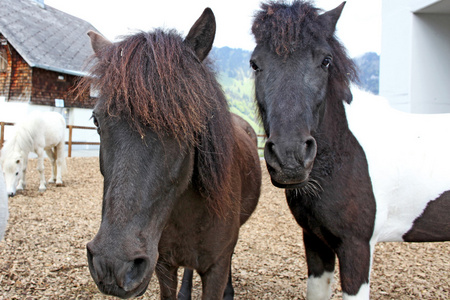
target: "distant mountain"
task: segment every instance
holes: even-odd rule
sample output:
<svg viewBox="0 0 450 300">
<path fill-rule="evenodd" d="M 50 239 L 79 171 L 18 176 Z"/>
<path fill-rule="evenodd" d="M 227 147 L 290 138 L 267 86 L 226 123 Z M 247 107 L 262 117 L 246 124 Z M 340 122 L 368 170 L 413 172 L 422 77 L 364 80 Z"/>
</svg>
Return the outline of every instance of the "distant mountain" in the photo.
<svg viewBox="0 0 450 300">
<path fill-rule="evenodd" d="M 215 66 L 219 81 L 225 93 L 230 106 L 230 110 L 246 119 L 258 133 L 263 133 L 256 113 L 256 109 L 254 101 L 254 95 L 253 72 L 249 65 L 249 61 L 251 56 L 251 51 L 226 47 L 218 48 L 214 47 L 210 56 Z M 378 95 L 379 88 L 378 84 L 379 80 L 379 57 L 376 53 L 370 52 L 354 59 L 359 69 L 360 86 L 364 89 Z"/>
<path fill-rule="evenodd" d="M 353 59 L 358 67 L 359 79 L 359 86 L 365 90 L 377 95 L 379 94 L 379 75 L 380 61 L 380 57 L 377 53 L 369 52 Z"/>
</svg>

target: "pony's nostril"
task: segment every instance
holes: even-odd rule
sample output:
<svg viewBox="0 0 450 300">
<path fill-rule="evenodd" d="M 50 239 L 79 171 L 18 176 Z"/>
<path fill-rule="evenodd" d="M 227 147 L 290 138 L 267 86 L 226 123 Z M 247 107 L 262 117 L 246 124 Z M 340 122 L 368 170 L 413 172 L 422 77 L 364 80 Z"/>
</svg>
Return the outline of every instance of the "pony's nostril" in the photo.
<svg viewBox="0 0 450 300">
<path fill-rule="evenodd" d="M 307 165 L 313 162 L 315 158 L 317 150 L 317 145 L 315 139 L 312 137 L 311 137 L 307 139 L 306 140 L 304 144 L 305 145 L 304 162 L 305 167 L 309 166 Z"/>
<path fill-rule="evenodd" d="M 272 170 L 280 171 L 280 167 L 281 159 L 279 155 L 278 150 L 276 145 L 273 141 L 269 140 L 268 140 L 265 145 L 264 154 L 267 165 L 269 169 L 274 169 Z"/>
<path fill-rule="evenodd" d="M 103 277 L 103 273 L 101 264 L 98 257 L 94 257 L 96 256 L 92 250 L 91 242 L 86 245 L 87 255 L 88 264 L 91 275 L 96 282 L 100 282 Z"/>
<path fill-rule="evenodd" d="M 124 277 L 123 288 L 126 291 L 131 291 L 137 288 L 142 282 L 145 276 L 146 272 L 145 272 L 149 264 L 148 259 L 144 257 L 140 257 L 133 260 L 130 264 L 126 272 Z"/>
<path fill-rule="evenodd" d="M 276 155 L 276 151 L 275 147 L 276 149 L 275 143 L 269 140 L 269 141 L 266 142 L 266 149 L 268 153 L 272 156 L 275 156 Z"/>
</svg>

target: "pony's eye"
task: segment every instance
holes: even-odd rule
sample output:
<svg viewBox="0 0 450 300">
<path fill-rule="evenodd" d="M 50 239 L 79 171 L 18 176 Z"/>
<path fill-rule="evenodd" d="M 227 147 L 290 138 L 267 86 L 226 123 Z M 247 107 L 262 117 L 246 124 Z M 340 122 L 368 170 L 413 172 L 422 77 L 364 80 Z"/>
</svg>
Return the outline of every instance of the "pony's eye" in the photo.
<svg viewBox="0 0 450 300">
<path fill-rule="evenodd" d="M 250 67 L 255 71 L 261 71 L 261 70 L 257 64 L 256 64 L 254 60 L 250 60 Z"/>
<path fill-rule="evenodd" d="M 99 123 L 97 119 L 94 114 L 92 114 L 91 119 L 92 119 L 94 124 L 97 128 L 97 130 L 98 134 L 100 134 L 100 130 Z"/>
<path fill-rule="evenodd" d="M 322 67 L 328 69 L 330 66 L 332 61 L 332 57 L 330 56 L 326 56 L 322 62 Z"/>
<path fill-rule="evenodd" d="M 17 172 L 16 171 L 15 176 L 18 176 L 19 174 L 19 172 Z"/>
<path fill-rule="evenodd" d="M 93 122 L 96 127 L 99 127 L 99 124 L 95 116 L 92 116 Z"/>
</svg>

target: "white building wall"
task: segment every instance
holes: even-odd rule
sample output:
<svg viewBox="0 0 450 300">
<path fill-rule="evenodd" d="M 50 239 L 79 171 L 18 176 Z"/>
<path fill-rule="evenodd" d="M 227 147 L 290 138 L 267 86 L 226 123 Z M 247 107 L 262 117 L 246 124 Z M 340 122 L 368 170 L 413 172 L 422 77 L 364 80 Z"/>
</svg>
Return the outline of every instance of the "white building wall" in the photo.
<svg viewBox="0 0 450 300">
<path fill-rule="evenodd" d="M 413 32 L 414 36 L 412 46 L 411 92 L 411 112 L 430 113 L 450 113 L 450 15 L 442 14 L 416 14 L 413 18 Z"/>
<path fill-rule="evenodd" d="M 380 58 L 380 94 L 386 97 L 393 107 L 403 111 L 417 113 L 450 113 L 450 61 L 448 57 L 450 50 L 450 0 L 383 0 L 382 7 L 382 44 Z"/>
<path fill-rule="evenodd" d="M 409 4 L 409 0 L 383 0 L 382 5 L 382 32 L 380 62 L 380 94 L 388 99 L 391 106 L 403 111 L 410 111 L 410 100 L 411 84 L 410 80 L 412 55 L 411 51 L 412 37 L 412 14 L 407 8 Z"/>
</svg>

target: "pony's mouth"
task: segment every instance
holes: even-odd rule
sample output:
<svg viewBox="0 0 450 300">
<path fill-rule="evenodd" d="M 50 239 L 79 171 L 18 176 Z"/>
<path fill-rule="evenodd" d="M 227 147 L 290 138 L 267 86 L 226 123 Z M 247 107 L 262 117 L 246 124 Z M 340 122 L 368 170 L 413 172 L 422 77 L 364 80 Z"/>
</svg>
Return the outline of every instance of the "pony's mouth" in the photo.
<svg viewBox="0 0 450 300">
<path fill-rule="evenodd" d="M 321 195 L 323 191 L 323 188 L 320 183 L 316 180 L 310 177 L 307 178 L 307 179 L 299 183 L 285 184 L 280 183 L 271 178 L 272 184 L 277 187 L 285 189 L 289 191 L 295 191 L 296 195 L 309 196 L 307 197 L 316 198 L 321 198 Z"/>
<path fill-rule="evenodd" d="M 302 188 L 308 184 L 309 178 L 309 171 L 305 170 L 300 172 L 297 170 L 282 170 L 278 171 L 268 164 L 267 166 L 271 180 L 272 184 L 276 187 L 286 189 L 297 189 Z"/>
<path fill-rule="evenodd" d="M 308 183 L 308 180 L 305 180 L 301 182 L 297 183 L 282 183 L 275 181 L 271 176 L 271 181 L 274 186 L 279 188 L 286 189 L 297 189 L 305 187 Z"/>
<path fill-rule="evenodd" d="M 139 297 L 143 295 L 146 291 L 150 282 L 146 282 L 139 286 L 133 291 L 126 291 L 116 285 L 109 285 L 97 284 L 98 287 L 101 292 L 107 295 L 109 295 L 117 297 L 124 299 Z"/>
</svg>

